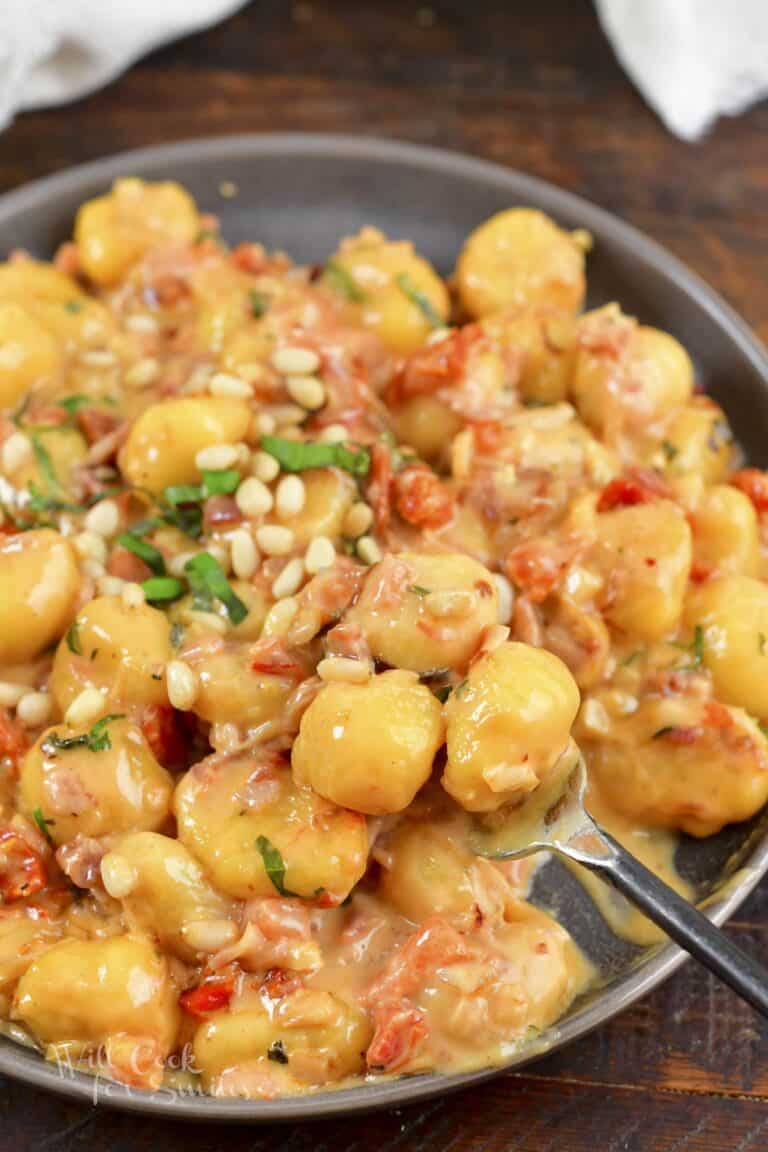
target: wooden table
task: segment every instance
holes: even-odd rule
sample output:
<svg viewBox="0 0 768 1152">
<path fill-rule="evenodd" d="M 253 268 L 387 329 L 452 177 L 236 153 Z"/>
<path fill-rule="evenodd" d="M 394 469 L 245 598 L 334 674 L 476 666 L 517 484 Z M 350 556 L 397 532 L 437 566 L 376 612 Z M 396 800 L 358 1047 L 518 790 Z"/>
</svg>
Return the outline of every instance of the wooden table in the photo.
<svg viewBox="0 0 768 1152">
<path fill-rule="evenodd" d="M 503 0 L 433 0 L 430 8 L 408 0 L 319 0 L 314 3 L 259 0 L 223 26 L 161 50 L 105 91 L 72 107 L 22 116 L 0 139 L 0 190 L 116 150 L 206 134 L 297 129 L 385 135 L 440 145 L 497 160 L 568 187 L 623 216 L 661 241 L 718 288 L 754 327 L 768 340 L 768 103 L 737 120 L 721 122 L 703 143 L 691 147 L 669 136 L 624 77 L 599 30 L 588 0 L 544 0 L 522 6 Z M 126 1152 L 130 1149 L 326 1152 L 448 1152 L 764 1152 L 768 1147 L 768 1026 L 692 963 L 662 988 L 602 1030 L 531 1067 L 454 1098 L 367 1118 L 286 1128 L 229 1129 L 170 1124 L 87 1108 L 5 1082 L 0 1097 L 0 1148 L 23 1152 Z M 744 948 L 766 959 L 768 893 L 754 895 L 730 927 Z"/>
</svg>

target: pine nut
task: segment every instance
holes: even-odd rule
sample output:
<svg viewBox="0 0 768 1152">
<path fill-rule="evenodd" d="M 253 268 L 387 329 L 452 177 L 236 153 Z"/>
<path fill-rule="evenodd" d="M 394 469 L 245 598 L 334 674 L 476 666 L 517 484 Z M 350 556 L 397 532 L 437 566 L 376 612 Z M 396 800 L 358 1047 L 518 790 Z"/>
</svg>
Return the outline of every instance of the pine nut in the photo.
<svg viewBox="0 0 768 1152">
<path fill-rule="evenodd" d="M 272 606 L 266 616 L 262 630 L 262 636 L 267 638 L 285 635 L 298 611 L 298 601 L 293 597 L 287 597 L 280 600 Z"/>
<path fill-rule="evenodd" d="M 177 577 L 183 577 L 185 566 L 191 559 L 200 554 L 199 551 L 185 551 L 170 558 L 167 562 L 167 569 L 170 574 Z"/>
<path fill-rule="evenodd" d="M 252 422 L 252 434 L 254 439 L 259 440 L 262 436 L 274 434 L 276 426 L 276 420 L 270 413 L 264 412 L 259 412 L 254 415 Z"/>
<path fill-rule="evenodd" d="M 11 708 L 15 708 L 21 699 L 31 691 L 28 685 L 11 683 L 13 682 L 0 681 L 0 707 Z"/>
<path fill-rule="evenodd" d="M 610 720 L 607 710 L 599 700 L 593 699 L 585 699 L 582 704 L 580 720 L 583 726 L 591 735 L 606 735 L 610 729 Z"/>
<path fill-rule="evenodd" d="M 117 359 L 114 353 L 105 349 L 96 349 L 80 352 L 79 359 L 82 364 L 89 367 L 105 368 L 114 366 L 117 362 Z"/>
<path fill-rule="evenodd" d="M 228 630 L 228 623 L 224 618 L 212 612 L 208 612 L 197 610 L 191 610 L 186 613 L 189 622 L 198 624 L 207 631 L 215 632 L 220 635 L 224 635 Z"/>
<path fill-rule="evenodd" d="M 257 568 L 259 557 L 254 541 L 250 533 L 244 529 L 240 529 L 233 532 L 229 538 L 232 567 L 234 573 L 237 578 L 243 580 L 251 580 Z"/>
<path fill-rule="evenodd" d="M 433 330 L 427 337 L 425 343 L 429 346 L 431 346 L 441 342 L 451 335 L 451 329 L 448 327 L 441 327 Z"/>
<path fill-rule="evenodd" d="M 212 395 L 238 398 L 251 399 L 253 395 L 252 387 L 244 380 L 232 374 L 223 372 L 216 372 L 209 381 L 209 390 Z"/>
<path fill-rule="evenodd" d="M 253 455 L 252 462 L 252 471 L 255 477 L 265 484 L 272 482 L 278 476 L 281 467 L 275 457 L 264 451 L 258 451 Z"/>
<path fill-rule="evenodd" d="M 129 316 L 124 320 L 125 327 L 131 331 L 145 333 L 154 333 L 158 331 L 159 326 L 157 321 L 153 316 L 143 313 L 138 313 Z"/>
<path fill-rule="evenodd" d="M 314 350 L 290 346 L 275 351 L 271 358 L 271 364 L 275 371 L 285 376 L 304 375 L 316 372 L 320 366 L 320 357 Z"/>
<path fill-rule="evenodd" d="M 117 533 L 120 523 L 120 513 L 117 505 L 113 500 L 105 499 L 93 506 L 86 515 L 84 523 L 86 530 L 108 539 Z"/>
<path fill-rule="evenodd" d="M 98 561 L 90 559 L 81 560 L 80 568 L 83 575 L 93 580 L 97 580 L 105 574 L 105 565 Z"/>
<path fill-rule="evenodd" d="M 107 893 L 115 899 L 119 900 L 129 895 L 136 885 L 138 877 L 130 861 L 116 852 L 109 852 L 102 858 L 100 866 L 102 882 Z"/>
<path fill-rule="evenodd" d="M 154 381 L 159 374 L 160 366 L 157 360 L 153 358 L 148 357 L 139 360 L 132 365 L 125 373 L 123 377 L 124 384 L 129 387 L 139 387 L 147 385 Z"/>
<path fill-rule="evenodd" d="M 20 699 L 17 706 L 17 717 L 24 726 L 30 728 L 42 727 L 49 719 L 52 709 L 52 697 L 47 693 L 39 692 L 29 692 Z"/>
<path fill-rule="evenodd" d="M 510 631 L 510 627 L 498 624 L 487 626 L 482 635 L 481 651 L 485 653 L 493 652 L 509 639 Z"/>
<path fill-rule="evenodd" d="M 100 596 L 120 596 L 124 585 L 125 581 L 120 578 L 108 574 L 99 577 L 97 580 L 97 589 Z"/>
<path fill-rule="evenodd" d="M 424 598 L 423 604 L 426 611 L 431 615 L 437 618 L 463 618 L 471 614 L 478 602 L 474 591 L 463 589 L 430 591 Z"/>
<path fill-rule="evenodd" d="M 102 565 L 106 564 L 107 554 L 107 546 L 103 537 L 91 531 L 85 531 L 76 535 L 72 542 L 79 556 L 83 559 L 92 560 Z"/>
<path fill-rule="evenodd" d="M 269 412 L 273 417 L 277 428 L 284 426 L 290 427 L 300 425 L 307 417 L 307 413 L 305 409 L 296 404 L 272 405 Z"/>
<path fill-rule="evenodd" d="M 254 475 L 245 479 L 238 488 L 235 495 L 235 500 L 240 511 L 248 518 L 256 518 L 264 515 L 271 511 L 274 503 L 274 499 L 271 492 L 259 478 Z"/>
<path fill-rule="evenodd" d="M 31 440 L 21 432 L 13 432 L 3 443 L 0 452 L 0 461 L 4 474 L 11 475 L 32 459 L 33 449 Z"/>
<path fill-rule="evenodd" d="M 133 582 L 125 582 L 121 590 L 121 598 L 123 607 L 129 611 L 137 610 L 145 605 L 145 595 L 143 589 L 140 584 Z"/>
<path fill-rule="evenodd" d="M 332 656 L 321 660 L 317 666 L 317 674 L 324 682 L 366 683 L 371 677 L 372 671 L 371 664 L 367 661 L 337 656 Z"/>
<path fill-rule="evenodd" d="M 197 365 L 190 373 L 184 385 L 184 390 L 185 394 L 200 395 L 207 391 L 212 372 L 211 366 L 205 365 Z"/>
<path fill-rule="evenodd" d="M 210 919 L 190 922 L 182 925 L 181 933 L 189 947 L 195 951 L 211 953 L 216 952 L 234 942 L 237 936 L 237 928 L 233 922 L 223 919 Z"/>
<path fill-rule="evenodd" d="M 185 662 L 181 660 L 172 660 L 166 666 L 166 683 L 169 701 L 173 707 L 181 711 L 190 711 L 193 707 L 198 694 L 199 686 L 198 677 L 192 668 Z"/>
<path fill-rule="evenodd" d="M 464 479 L 468 477 L 471 471 L 474 452 L 474 436 L 471 429 L 464 429 L 453 438 L 450 451 L 452 476 L 458 479 Z"/>
<path fill-rule="evenodd" d="M 271 591 L 276 599 L 293 596 L 299 589 L 304 579 L 305 573 L 303 560 L 297 557 L 289 561 L 273 583 Z"/>
<path fill-rule="evenodd" d="M 294 547 L 294 533 L 288 528 L 277 525 L 263 525 L 256 530 L 255 535 L 256 542 L 261 551 L 269 556 L 287 555 Z"/>
<path fill-rule="evenodd" d="M 211 541 L 207 544 L 206 550 L 217 562 L 227 575 L 231 570 L 231 553 L 226 541 L 222 539 L 221 540 Z"/>
<path fill-rule="evenodd" d="M 343 424 L 335 423 L 326 426 L 320 433 L 318 438 L 321 442 L 332 443 L 341 443 L 345 441 L 349 438 L 349 432 Z"/>
<path fill-rule="evenodd" d="M 349 509 L 345 517 L 343 528 L 343 535 L 356 539 L 366 533 L 373 523 L 373 512 L 369 505 L 364 502 L 356 502 Z"/>
<path fill-rule="evenodd" d="M 195 458 L 195 465 L 200 470 L 223 470 L 233 467 L 238 461 L 240 453 L 236 445 L 222 443 L 210 445 L 198 451 Z"/>
<path fill-rule="evenodd" d="M 507 578 L 500 574 L 494 573 L 492 577 L 497 593 L 497 619 L 499 624 L 508 625 L 511 621 L 514 603 L 514 593 L 511 585 Z"/>
<path fill-rule="evenodd" d="M 325 388 L 320 380 L 312 376 L 292 376 L 287 379 L 286 388 L 291 398 L 304 409 L 311 411 L 315 411 L 323 407 L 327 399 Z"/>
<path fill-rule="evenodd" d="M 374 538 L 368 535 L 364 535 L 358 539 L 356 547 L 358 555 L 363 562 L 369 566 L 378 563 L 382 558 L 382 552 Z"/>
<path fill-rule="evenodd" d="M 306 501 L 306 491 L 304 483 L 300 476 L 290 474 L 283 477 L 276 488 L 275 503 L 277 514 L 281 517 L 286 518 L 298 515 L 302 510 Z"/>
<path fill-rule="evenodd" d="M 328 537 L 320 535 L 316 537 L 309 543 L 305 557 L 305 566 L 308 573 L 313 575 L 326 568 L 332 567 L 336 560 L 336 553 L 333 543 Z"/>
<path fill-rule="evenodd" d="M 65 723 L 72 728 L 88 727 L 104 713 L 106 703 L 104 694 L 96 688 L 86 688 L 79 693 L 69 706 L 65 714 Z"/>
</svg>

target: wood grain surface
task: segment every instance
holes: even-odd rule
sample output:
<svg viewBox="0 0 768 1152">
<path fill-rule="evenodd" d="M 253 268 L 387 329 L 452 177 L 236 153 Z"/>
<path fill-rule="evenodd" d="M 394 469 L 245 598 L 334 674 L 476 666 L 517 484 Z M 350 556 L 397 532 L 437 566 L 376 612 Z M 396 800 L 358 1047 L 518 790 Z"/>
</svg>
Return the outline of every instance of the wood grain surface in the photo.
<svg viewBox="0 0 768 1152">
<path fill-rule="evenodd" d="M 105 91 L 67 108 L 24 115 L 0 137 L 0 190 L 110 152 L 206 134 L 277 130 L 332 131 L 390 136 L 462 150 L 514 166 L 572 189 L 626 218 L 665 244 L 718 289 L 768 341 L 768 103 L 718 125 L 702 144 L 686 145 L 667 134 L 619 69 L 586 0 L 545 0 L 525 5 L 503 0 L 431 0 L 429 6 L 403 0 L 318 0 L 314 3 L 258 0 L 225 24 L 154 53 Z M 662 988 L 598 1032 L 526 1069 L 446 1100 L 365 1118 L 271 1128 L 175 1125 L 92 1109 L 0 1080 L 0 1152 L 127 1152 L 132 1149 L 250 1152 L 529 1152 L 765 1152 L 768 1148 L 768 1026 L 692 962 Z M 755 894 L 729 927 L 735 939 L 764 961 L 768 952 L 768 891 Z"/>
</svg>

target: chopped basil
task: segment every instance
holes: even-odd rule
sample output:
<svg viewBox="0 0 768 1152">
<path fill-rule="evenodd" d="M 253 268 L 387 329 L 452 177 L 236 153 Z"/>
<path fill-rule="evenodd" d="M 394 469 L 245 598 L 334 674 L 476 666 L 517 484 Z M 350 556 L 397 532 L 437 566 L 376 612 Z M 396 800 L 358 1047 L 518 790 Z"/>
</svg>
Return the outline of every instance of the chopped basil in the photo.
<svg viewBox="0 0 768 1152">
<path fill-rule="evenodd" d="M 426 294 L 416 286 L 407 273 L 402 273 L 396 279 L 396 283 L 405 296 L 420 310 L 425 320 L 434 328 L 443 327 L 444 321 L 434 307 Z"/>
<path fill-rule="evenodd" d="M 621 662 L 621 666 L 626 667 L 630 666 L 632 664 L 643 655 L 643 649 L 636 649 Z"/>
<path fill-rule="evenodd" d="M 289 1058 L 284 1048 L 283 1042 L 277 1038 L 270 1046 L 267 1052 L 267 1058 L 272 1061 L 282 1064 L 288 1064 Z"/>
<path fill-rule="evenodd" d="M 141 586 L 144 592 L 145 598 L 149 603 L 171 602 L 178 599 L 183 595 L 185 590 L 184 585 L 178 578 L 166 576 L 155 576 L 142 582 Z"/>
<path fill-rule="evenodd" d="M 430 590 L 422 586 L 416 585 L 410 585 L 408 590 L 420 598 L 426 597 L 430 592 Z"/>
<path fill-rule="evenodd" d="M 72 653 L 76 655 L 81 655 L 82 651 L 79 633 L 79 623 L 76 617 L 69 628 L 65 637 L 67 646 Z"/>
<path fill-rule="evenodd" d="M 184 568 L 194 599 L 201 607 L 210 606 L 212 599 L 220 601 L 224 606 L 231 622 L 236 625 L 242 622 L 248 614 L 248 608 L 232 589 L 218 561 L 208 552 L 203 551 L 186 562 Z"/>
<path fill-rule="evenodd" d="M 323 278 L 333 290 L 353 302 L 362 303 L 365 299 L 365 295 L 351 275 L 343 267 L 332 261 L 328 261 L 323 271 Z"/>
<path fill-rule="evenodd" d="M 35 808 L 32 814 L 35 822 L 41 833 L 49 844 L 53 846 L 53 840 L 47 825 L 55 822 L 44 819 L 41 808 Z"/>
<path fill-rule="evenodd" d="M 58 751 L 64 751 L 79 747 L 86 747 L 89 751 L 96 752 L 108 750 L 112 747 L 111 740 L 107 727 L 112 722 L 123 718 L 124 714 L 109 714 L 93 724 L 88 732 L 74 737 L 61 737 L 55 732 L 51 732 L 46 738 L 41 748 L 47 753 L 52 754 Z"/>
<path fill-rule="evenodd" d="M 452 689 L 452 685 L 444 685 L 436 687 L 433 691 L 433 695 L 442 703 L 445 703 L 451 693 Z"/>
<path fill-rule="evenodd" d="M 179 648 L 183 641 L 185 630 L 184 626 L 178 621 L 172 624 L 170 631 L 170 640 L 171 646 L 175 649 Z"/>
<path fill-rule="evenodd" d="M 262 317 L 267 311 L 269 307 L 269 298 L 263 293 L 253 289 L 249 294 L 250 306 L 253 317 L 258 318 Z"/>
<path fill-rule="evenodd" d="M 454 695 L 458 698 L 464 694 L 468 687 L 468 679 L 464 678 L 459 684 L 457 684 L 454 690 Z"/>
<path fill-rule="evenodd" d="M 47 496 L 43 494 L 34 482 L 30 482 L 29 487 L 30 498 L 24 509 L 34 513 L 52 511 L 65 511 L 78 514 L 87 511 L 87 505 L 77 504 L 67 501 L 55 496 Z"/>
<path fill-rule="evenodd" d="M 202 476 L 203 482 L 202 486 L 204 498 L 215 494 L 230 494 L 238 488 L 240 481 L 240 473 L 235 469 L 225 469 L 221 470 L 202 470 Z"/>
<path fill-rule="evenodd" d="M 366 476 L 370 469 L 370 453 L 363 447 L 353 450 L 340 443 L 306 442 L 293 441 L 271 436 L 264 436 L 261 441 L 262 449 L 277 460 L 284 471 L 291 472 L 298 472 L 308 469 L 335 466 L 357 476 Z"/>
<path fill-rule="evenodd" d="M 49 453 L 39 436 L 32 434 L 31 439 L 36 462 L 42 479 L 50 495 L 61 492 L 61 488 Z"/>
<path fill-rule="evenodd" d="M 285 897 L 296 897 L 297 894 L 292 892 L 285 887 L 284 882 L 286 867 L 280 852 L 267 837 L 260 835 L 256 841 L 256 847 L 260 854 L 268 877 L 279 894 Z"/>
<path fill-rule="evenodd" d="M 76 314 L 82 311 L 84 307 L 84 303 L 82 301 L 73 298 L 64 303 L 64 308 L 71 313 Z"/>
<path fill-rule="evenodd" d="M 200 502 L 203 498 L 203 490 L 201 485 L 196 485 L 186 484 L 167 487 L 164 492 L 164 499 L 174 508 L 186 504 L 192 504 Z"/>
<path fill-rule="evenodd" d="M 679 453 L 679 449 L 669 440 L 666 439 L 662 441 L 661 446 L 668 462 L 673 461 Z"/>
<path fill-rule="evenodd" d="M 141 536 L 132 531 L 122 533 L 117 536 L 116 543 L 140 558 L 157 576 L 165 576 L 165 563 L 161 552 Z"/>
</svg>

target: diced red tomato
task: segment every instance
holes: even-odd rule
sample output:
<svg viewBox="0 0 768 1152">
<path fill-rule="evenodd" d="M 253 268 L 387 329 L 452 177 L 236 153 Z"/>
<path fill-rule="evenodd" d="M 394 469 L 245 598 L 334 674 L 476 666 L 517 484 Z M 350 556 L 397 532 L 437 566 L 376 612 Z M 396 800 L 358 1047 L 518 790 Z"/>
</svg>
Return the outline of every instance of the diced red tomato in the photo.
<svg viewBox="0 0 768 1152">
<path fill-rule="evenodd" d="M 768 472 L 753 468 L 747 468 L 736 472 L 730 479 L 729 483 L 744 493 L 750 500 L 759 514 L 768 511 Z"/>
<path fill-rule="evenodd" d="M 423 1015 L 419 1010 L 405 1002 L 380 1004 L 375 1010 L 374 1015 L 375 1034 L 366 1054 L 366 1061 L 369 1069 L 390 1072 L 398 1070 L 407 1064 L 413 1052 L 427 1035 L 427 1026 Z"/>
<path fill-rule="evenodd" d="M 116 430 L 123 421 L 117 413 L 99 408 L 84 407 L 78 410 L 76 416 L 78 426 L 89 444 L 95 443 Z"/>
<path fill-rule="evenodd" d="M 518 544 L 505 557 L 503 566 L 506 574 L 516 587 L 524 592 L 529 601 L 534 604 L 541 603 L 555 590 L 576 553 L 576 546 L 570 542 L 547 539 L 535 539 Z"/>
<path fill-rule="evenodd" d="M 446 524 L 453 515 L 454 499 L 449 489 L 428 467 L 417 465 L 405 469 L 395 477 L 396 507 L 399 514 L 405 521 L 419 528 L 436 529 Z"/>
<path fill-rule="evenodd" d="M 371 448 L 371 481 L 368 487 L 367 496 L 373 511 L 375 528 L 378 536 L 385 537 L 390 524 L 393 472 L 390 446 L 383 442 L 377 442 Z"/>
<path fill-rule="evenodd" d="M 465 373 L 469 353 L 482 345 L 490 346 L 490 341 L 479 324 L 471 323 L 456 330 L 442 340 L 419 349 L 406 360 L 388 388 L 385 398 L 388 403 L 396 404 L 415 395 L 426 394 L 460 383 Z"/>
<path fill-rule="evenodd" d="M 672 491 L 662 475 L 650 469 L 631 469 L 625 474 L 610 481 L 602 491 L 597 504 L 597 512 L 604 512 L 617 508 L 637 505 L 671 497 Z"/>
<path fill-rule="evenodd" d="M 148 565 L 139 557 L 129 550 L 117 544 L 113 549 L 107 564 L 107 571 L 111 575 L 132 583 L 140 583 L 152 576 L 152 572 Z"/>
<path fill-rule="evenodd" d="M 28 745 L 28 741 L 25 731 L 19 723 L 13 719 L 6 709 L 0 709 L 0 759 L 11 761 L 15 767 L 26 752 Z"/>
<path fill-rule="evenodd" d="M 234 978 L 208 980 L 194 988 L 186 990 L 179 996 L 179 1004 L 186 1012 L 200 1019 L 205 1019 L 211 1014 L 226 1008 L 229 1004 L 234 992 Z"/>
<path fill-rule="evenodd" d="M 4 902 L 8 903 L 34 895 L 47 886 L 47 871 L 41 856 L 23 837 L 16 829 L 6 827 L 0 831 L 0 889 Z"/>
<path fill-rule="evenodd" d="M 484 420 L 471 423 L 475 446 L 478 453 L 482 455 L 494 455 L 498 450 L 503 434 L 503 427 L 500 421 L 494 420 Z"/>
<path fill-rule="evenodd" d="M 183 716 L 171 707 L 163 705 L 147 705 L 143 710 L 140 725 L 145 738 L 158 762 L 165 768 L 179 768 L 185 766 L 189 741 Z"/>
</svg>

